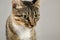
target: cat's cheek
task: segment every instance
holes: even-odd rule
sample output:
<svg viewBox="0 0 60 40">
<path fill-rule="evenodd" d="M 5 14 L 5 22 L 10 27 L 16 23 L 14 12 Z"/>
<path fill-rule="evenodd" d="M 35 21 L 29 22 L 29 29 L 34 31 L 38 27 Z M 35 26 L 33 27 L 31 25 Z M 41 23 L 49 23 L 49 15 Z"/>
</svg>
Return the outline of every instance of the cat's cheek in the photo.
<svg viewBox="0 0 60 40">
<path fill-rule="evenodd" d="M 15 19 L 15 21 L 21 21 L 19 19 Z"/>
</svg>

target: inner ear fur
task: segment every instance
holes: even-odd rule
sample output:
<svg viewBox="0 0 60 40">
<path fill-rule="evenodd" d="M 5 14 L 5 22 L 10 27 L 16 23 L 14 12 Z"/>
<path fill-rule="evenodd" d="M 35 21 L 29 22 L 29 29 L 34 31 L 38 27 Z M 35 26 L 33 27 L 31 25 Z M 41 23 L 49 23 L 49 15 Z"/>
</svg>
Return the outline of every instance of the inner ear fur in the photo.
<svg viewBox="0 0 60 40">
<path fill-rule="evenodd" d="M 38 8 L 40 7 L 40 0 L 33 0 L 32 3 L 33 1 L 33 6 L 34 6 Z"/>
<path fill-rule="evenodd" d="M 15 8 L 17 7 L 15 6 L 22 6 L 23 5 L 22 0 L 12 0 L 12 7 Z"/>
</svg>

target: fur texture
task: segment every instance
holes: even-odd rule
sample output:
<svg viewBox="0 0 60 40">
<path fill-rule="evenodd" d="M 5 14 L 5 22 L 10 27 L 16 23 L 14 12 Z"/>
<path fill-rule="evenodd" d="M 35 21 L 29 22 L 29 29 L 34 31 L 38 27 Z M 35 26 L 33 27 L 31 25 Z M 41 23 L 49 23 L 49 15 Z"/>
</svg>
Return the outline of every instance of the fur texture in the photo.
<svg viewBox="0 0 60 40">
<path fill-rule="evenodd" d="M 37 21 L 38 21 L 40 17 L 39 8 L 39 0 L 28 1 L 16 0 L 12 0 L 12 13 L 8 18 L 6 24 L 6 39 L 9 40 L 36 40 L 36 36 L 35 27 L 37 23 Z"/>
</svg>

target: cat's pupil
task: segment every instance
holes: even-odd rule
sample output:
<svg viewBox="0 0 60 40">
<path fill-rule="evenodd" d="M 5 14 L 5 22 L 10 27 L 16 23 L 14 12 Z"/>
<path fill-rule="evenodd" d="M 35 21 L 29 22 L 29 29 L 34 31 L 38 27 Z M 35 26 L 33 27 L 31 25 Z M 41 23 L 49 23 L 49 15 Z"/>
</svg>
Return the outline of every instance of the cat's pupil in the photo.
<svg viewBox="0 0 60 40">
<path fill-rule="evenodd" d="M 26 15 L 24 15 L 24 18 L 26 18 Z"/>
<path fill-rule="evenodd" d="M 37 15 L 34 16 L 37 17 Z"/>
</svg>

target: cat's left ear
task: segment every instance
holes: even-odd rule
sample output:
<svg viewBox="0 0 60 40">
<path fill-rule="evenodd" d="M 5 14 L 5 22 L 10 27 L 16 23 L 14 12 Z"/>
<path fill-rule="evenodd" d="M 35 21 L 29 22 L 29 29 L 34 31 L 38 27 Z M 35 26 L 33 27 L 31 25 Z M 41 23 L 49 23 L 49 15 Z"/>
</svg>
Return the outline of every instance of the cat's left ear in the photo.
<svg viewBox="0 0 60 40">
<path fill-rule="evenodd" d="M 22 0 L 12 0 L 12 7 L 15 8 L 22 8 L 23 6 Z"/>
<path fill-rule="evenodd" d="M 40 0 L 33 0 L 32 3 L 33 1 L 33 6 L 34 6 L 38 8 L 40 7 Z"/>
</svg>

